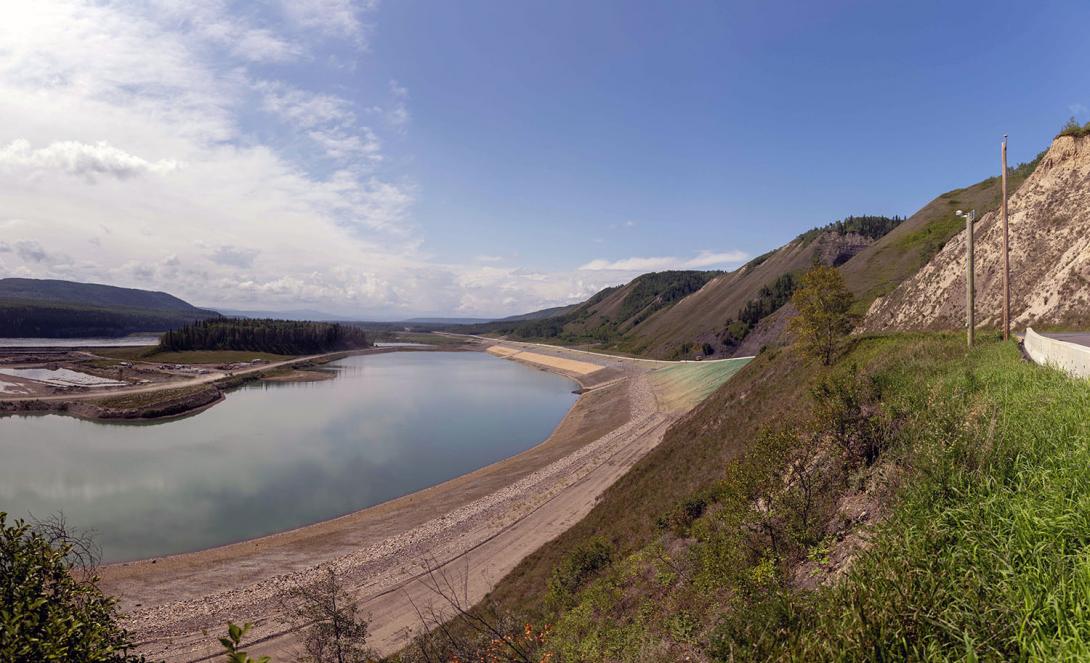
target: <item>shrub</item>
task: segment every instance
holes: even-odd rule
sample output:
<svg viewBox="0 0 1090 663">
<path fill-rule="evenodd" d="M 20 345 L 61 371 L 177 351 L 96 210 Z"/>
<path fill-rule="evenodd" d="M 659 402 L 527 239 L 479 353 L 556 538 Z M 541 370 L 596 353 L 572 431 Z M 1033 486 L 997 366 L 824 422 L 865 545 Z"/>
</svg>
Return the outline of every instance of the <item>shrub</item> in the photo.
<svg viewBox="0 0 1090 663">
<path fill-rule="evenodd" d="M 270 663 L 271 659 L 269 656 L 262 656 L 256 659 L 249 656 L 247 652 L 241 649 L 241 640 L 254 625 L 250 623 L 246 623 L 241 626 L 228 622 L 228 628 L 227 637 L 221 637 L 220 642 L 224 648 L 226 655 L 226 659 L 228 663 Z"/>
<path fill-rule="evenodd" d="M 311 663 L 361 663 L 374 659 L 374 654 L 366 644 L 370 623 L 360 615 L 358 602 L 352 599 L 338 582 L 338 577 L 333 569 L 328 569 L 320 580 L 310 585 L 300 587 L 290 591 L 285 602 L 286 611 L 302 633 L 303 656 L 299 659 Z"/>
<path fill-rule="evenodd" d="M 116 622 L 116 602 L 98 589 L 92 559 L 80 556 L 80 543 L 59 529 L 47 534 L 18 519 L 11 526 L 6 523 L 6 513 L 0 512 L 0 660 L 13 663 L 31 663 L 80 661 L 118 663 L 144 661 L 143 657 L 128 654 L 131 644 L 126 633 Z"/>
<path fill-rule="evenodd" d="M 575 591 L 587 580 L 600 570 L 608 566 L 612 560 L 612 546 L 602 537 L 593 537 L 570 552 L 553 572 L 548 582 L 548 602 L 557 607 L 565 607 L 570 605 Z"/>
<path fill-rule="evenodd" d="M 812 268 L 802 279 L 800 286 L 795 292 L 791 300 L 800 313 L 791 322 L 791 329 L 798 337 L 805 351 L 821 359 L 823 364 L 829 365 L 840 348 L 844 337 L 851 331 L 851 320 L 849 313 L 853 299 L 839 271 L 832 267 L 819 265 Z"/>
</svg>

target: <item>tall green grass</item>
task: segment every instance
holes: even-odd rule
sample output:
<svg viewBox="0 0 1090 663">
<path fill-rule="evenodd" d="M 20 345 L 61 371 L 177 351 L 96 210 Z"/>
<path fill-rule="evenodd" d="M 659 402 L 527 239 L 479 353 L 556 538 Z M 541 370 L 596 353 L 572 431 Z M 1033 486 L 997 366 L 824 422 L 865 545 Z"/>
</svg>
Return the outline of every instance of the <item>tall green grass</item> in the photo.
<svg viewBox="0 0 1090 663">
<path fill-rule="evenodd" d="M 572 595 L 567 609 L 555 615 L 551 645 L 559 660 L 673 660 L 684 659 L 799 661 L 1090 660 L 1090 384 L 1024 361 L 1017 346 L 990 338 L 967 354 L 960 334 L 913 334 L 859 339 L 837 366 L 814 375 L 815 383 L 858 373 L 880 394 L 881 456 L 848 470 L 824 498 L 828 526 L 797 533 L 794 552 L 771 551 L 751 532 L 756 517 L 745 509 L 755 495 L 770 495 L 786 484 L 772 462 L 799 468 L 783 436 L 750 447 L 723 485 L 707 486 L 663 519 L 659 537 L 600 572 Z M 870 529 L 854 530 L 869 540 L 843 576 L 815 589 L 804 589 L 795 570 L 808 559 L 826 560 L 845 530 L 836 523 L 835 506 L 840 496 L 867 496 L 886 517 Z M 820 426 L 820 416 L 806 426 Z"/>
<path fill-rule="evenodd" d="M 905 371 L 892 377 L 898 406 L 910 413 L 906 426 L 902 461 L 908 472 L 900 502 L 879 532 L 874 548 L 860 560 L 844 583 L 799 602 L 799 615 L 778 653 L 801 660 L 1090 660 L 1090 383 L 1026 363 L 1012 344 L 990 343 L 926 380 L 915 379 Z"/>
</svg>

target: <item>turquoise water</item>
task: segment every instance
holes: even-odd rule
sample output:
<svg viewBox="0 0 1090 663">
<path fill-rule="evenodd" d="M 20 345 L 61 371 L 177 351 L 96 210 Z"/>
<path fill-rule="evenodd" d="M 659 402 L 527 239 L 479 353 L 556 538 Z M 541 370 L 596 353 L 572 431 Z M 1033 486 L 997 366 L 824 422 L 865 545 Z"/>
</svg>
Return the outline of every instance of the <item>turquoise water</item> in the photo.
<svg viewBox="0 0 1090 663">
<path fill-rule="evenodd" d="M 334 517 L 430 486 L 530 448 L 547 437 L 575 401 L 574 384 L 565 378 L 481 353 L 407 352 L 348 358 L 329 365 L 338 372 L 337 379 L 310 383 L 260 383 L 229 393 L 226 401 L 189 418 L 153 424 L 106 424 L 53 415 L 0 418 L 0 509 L 14 517 L 44 517 L 61 511 L 70 525 L 92 532 L 107 561 L 120 561 L 202 549 L 288 529 Z"/>
</svg>

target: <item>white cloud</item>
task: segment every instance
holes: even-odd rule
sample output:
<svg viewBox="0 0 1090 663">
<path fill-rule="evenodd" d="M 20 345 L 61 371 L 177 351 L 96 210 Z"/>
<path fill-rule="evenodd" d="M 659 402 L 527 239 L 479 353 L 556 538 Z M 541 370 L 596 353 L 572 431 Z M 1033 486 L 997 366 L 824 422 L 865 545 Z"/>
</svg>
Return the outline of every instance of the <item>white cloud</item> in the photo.
<svg viewBox="0 0 1090 663">
<path fill-rule="evenodd" d="M 15 170 L 52 170 L 93 180 L 95 175 L 107 175 L 122 179 L 145 173 L 166 173 L 176 170 L 179 166 L 177 161 L 164 159 L 152 162 L 115 147 L 105 141 L 89 144 L 73 141 L 59 141 L 34 150 L 28 140 L 18 139 L 5 146 L 0 146 L 0 168 Z"/>
<path fill-rule="evenodd" d="M 1090 115 L 1090 111 L 1085 104 L 1079 103 L 1073 103 L 1069 105 L 1069 109 L 1072 114 L 1077 117 L 1084 117 Z"/>
<path fill-rule="evenodd" d="M 365 127 L 357 134 L 344 134 L 338 130 L 328 131 L 316 130 L 308 132 L 308 136 L 316 142 L 324 150 L 326 155 L 333 159 L 362 158 L 370 162 L 379 162 L 383 160 L 381 149 L 381 143 L 373 131 Z"/>
<path fill-rule="evenodd" d="M 328 66 L 322 58 L 307 59 L 326 41 L 341 38 L 358 45 L 370 5 L 321 0 L 293 3 L 292 25 L 275 25 L 252 12 L 234 13 L 226 0 L 190 3 L 179 0 L 122 1 L 38 0 L 4 7 L 0 28 L 0 218 L 0 276 L 63 278 L 168 291 L 200 305 L 263 309 L 314 308 L 358 316 L 455 313 L 485 315 L 517 313 L 577 301 L 636 275 L 603 268 L 549 272 L 520 269 L 487 256 L 461 264 L 440 263 L 423 250 L 425 236 L 414 226 L 412 212 L 419 193 L 408 174 L 392 170 L 413 161 L 383 154 L 399 146 L 389 138 L 410 123 L 409 91 L 396 80 L 343 98 L 339 89 L 319 87 L 323 76 L 305 68 Z M 310 76 L 278 81 L 264 65 L 257 76 L 251 63 L 287 60 Z M 366 127 L 359 119 L 372 114 L 376 119 Z M 715 261 L 710 253 L 690 260 Z"/>
<path fill-rule="evenodd" d="M 742 251 L 713 252 L 701 250 L 697 256 L 686 261 L 684 264 L 686 268 L 696 268 L 734 264 L 740 263 L 748 258 L 748 254 Z"/>
<path fill-rule="evenodd" d="M 348 100 L 333 95 L 309 92 L 277 81 L 257 81 L 253 86 L 262 96 L 263 109 L 278 116 L 286 121 L 304 128 L 310 128 L 322 125 L 351 123 L 355 120 Z"/>
<path fill-rule="evenodd" d="M 286 16 L 301 28 L 314 29 L 327 34 L 359 38 L 362 34 L 364 26 L 360 18 L 360 14 L 374 9 L 376 3 L 369 1 L 357 3 L 352 0 L 283 0 L 282 7 Z"/>
<path fill-rule="evenodd" d="M 292 60 L 301 55 L 301 49 L 297 46 L 278 37 L 270 31 L 263 29 L 250 29 L 233 36 L 231 47 L 232 53 L 254 62 L 276 62 Z"/>
<path fill-rule="evenodd" d="M 223 265 L 246 268 L 251 267 L 260 252 L 256 249 L 226 245 L 217 248 L 211 255 L 211 260 L 216 263 Z"/>
<path fill-rule="evenodd" d="M 604 259 L 596 259 L 583 264 L 577 269 L 585 271 L 620 271 L 639 272 L 675 269 L 697 269 L 715 266 L 721 266 L 739 263 L 749 257 L 746 253 L 739 251 L 718 252 L 700 251 L 695 257 L 687 259 L 680 259 L 672 256 L 654 257 L 634 257 L 612 261 Z"/>
<path fill-rule="evenodd" d="M 408 89 L 395 80 L 390 80 L 389 85 L 390 93 L 394 101 L 385 113 L 387 121 L 392 126 L 398 129 L 404 129 L 408 124 L 410 120 L 410 116 L 407 104 L 409 96 Z"/>
</svg>

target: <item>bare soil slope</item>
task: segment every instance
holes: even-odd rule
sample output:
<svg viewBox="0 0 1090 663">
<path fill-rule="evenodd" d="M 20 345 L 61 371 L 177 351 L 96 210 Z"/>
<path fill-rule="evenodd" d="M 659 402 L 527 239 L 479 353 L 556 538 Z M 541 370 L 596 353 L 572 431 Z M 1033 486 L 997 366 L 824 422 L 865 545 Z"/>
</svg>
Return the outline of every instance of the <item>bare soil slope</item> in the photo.
<svg viewBox="0 0 1090 663">
<path fill-rule="evenodd" d="M 1009 200 L 1011 287 L 1011 315 L 1014 326 L 1084 324 L 1090 321 L 1090 142 L 1090 137 L 1060 136 L 1053 143 L 1032 174 Z M 878 299 L 870 306 L 862 327 L 867 330 L 913 329 L 950 329 L 962 327 L 965 316 L 965 233 L 963 228 L 918 272 L 886 296 Z M 993 327 L 1001 323 L 1002 279 L 1002 227 L 999 213 L 990 211 L 976 223 L 976 253 L 977 322 L 980 326 Z"/>
</svg>

